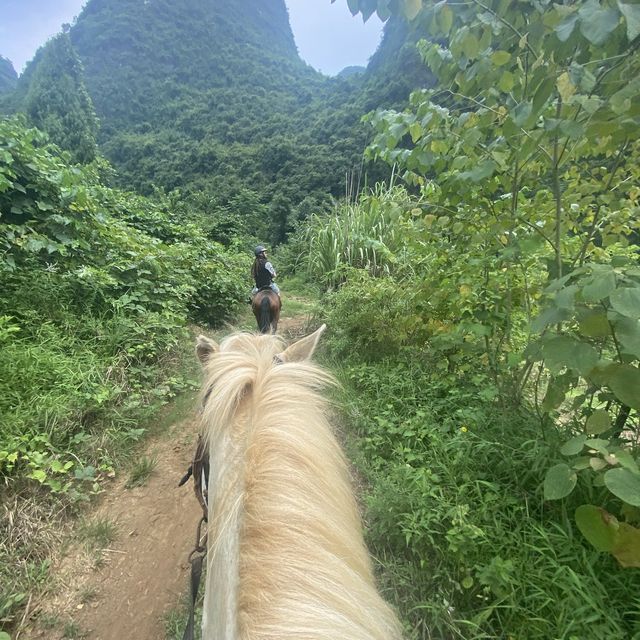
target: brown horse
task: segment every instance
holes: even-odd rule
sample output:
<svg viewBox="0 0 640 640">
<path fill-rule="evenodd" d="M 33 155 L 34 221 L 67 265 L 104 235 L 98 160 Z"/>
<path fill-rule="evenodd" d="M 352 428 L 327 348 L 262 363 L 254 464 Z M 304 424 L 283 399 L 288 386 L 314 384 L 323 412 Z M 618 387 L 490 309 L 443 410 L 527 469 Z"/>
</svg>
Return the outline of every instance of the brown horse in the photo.
<svg viewBox="0 0 640 640">
<path fill-rule="evenodd" d="M 259 331 L 264 334 L 269 333 L 276 333 L 281 307 L 281 301 L 280 296 L 269 287 L 264 287 L 255 294 L 252 301 L 252 309 L 257 322 Z"/>
</svg>

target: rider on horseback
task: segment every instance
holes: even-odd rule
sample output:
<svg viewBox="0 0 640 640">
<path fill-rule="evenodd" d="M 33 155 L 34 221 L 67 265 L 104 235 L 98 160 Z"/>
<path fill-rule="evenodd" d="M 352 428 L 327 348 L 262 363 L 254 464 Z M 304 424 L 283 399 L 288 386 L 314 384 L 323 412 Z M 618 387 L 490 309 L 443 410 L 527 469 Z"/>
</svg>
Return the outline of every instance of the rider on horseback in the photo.
<svg viewBox="0 0 640 640">
<path fill-rule="evenodd" d="M 280 291 L 274 280 L 277 274 L 272 264 L 267 260 L 266 249 L 263 245 L 257 245 L 254 251 L 256 257 L 252 267 L 251 273 L 255 282 L 255 286 L 252 291 L 252 296 L 256 294 L 259 289 L 269 287 L 279 295 Z"/>
</svg>

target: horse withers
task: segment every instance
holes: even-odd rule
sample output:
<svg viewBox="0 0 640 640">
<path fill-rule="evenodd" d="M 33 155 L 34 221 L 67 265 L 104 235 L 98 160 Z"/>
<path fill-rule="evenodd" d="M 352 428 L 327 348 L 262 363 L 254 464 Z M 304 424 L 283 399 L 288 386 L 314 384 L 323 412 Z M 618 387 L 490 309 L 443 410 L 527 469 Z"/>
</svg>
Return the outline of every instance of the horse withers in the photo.
<svg viewBox="0 0 640 640">
<path fill-rule="evenodd" d="M 377 592 L 369 555 L 364 542 L 360 516 L 354 494 L 348 465 L 328 420 L 328 407 L 319 390 L 335 383 L 332 376 L 310 361 L 325 326 L 286 348 L 277 336 L 242 333 L 229 336 L 220 345 L 200 335 L 195 349 L 205 371 L 202 393 L 201 429 L 209 448 L 208 538 L 207 569 L 203 615 L 202 640 L 401 640 L 401 628 L 394 613 Z"/>
<path fill-rule="evenodd" d="M 258 328 L 261 333 L 276 333 L 281 307 L 281 301 L 280 296 L 269 287 L 263 287 L 257 291 L 252 300 L 252 309 L 257 322 Z"/>
</svg>

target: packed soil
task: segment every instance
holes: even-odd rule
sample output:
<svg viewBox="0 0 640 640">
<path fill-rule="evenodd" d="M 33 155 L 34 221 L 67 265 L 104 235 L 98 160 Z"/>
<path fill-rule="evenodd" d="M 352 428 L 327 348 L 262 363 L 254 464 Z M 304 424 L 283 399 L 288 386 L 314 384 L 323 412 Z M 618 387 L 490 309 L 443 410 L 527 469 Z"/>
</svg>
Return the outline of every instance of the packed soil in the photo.
<svg viewBox="0 0 640 640">
<path fill-rule="evenodd" d="M 194 393 L 191 415 L 171 426 L 167 432 L 148 441 L 139 455 L 155 458 L 157 462 L 153 472 L 143 486 L 127 489 L 127 474 L 113 481 L 85 519 L 89 523 L 111 522 L 116 536 L 107 548 L 89 549 L 76 533 L 51 570 L 51 584 L 46 595 L 31 604 L 14 640 L 82 638 L 89 640 L 164 640 L 167 614 L 184 603 L 188 589 L 189 566 L 188 557 L 195 544 L 196 529 L 202 513 L 194 494 L 192 481 L 179 489 L 178 484 L 190 464 L 195 447 L 198 426 L 195 416 L 196 397 Z M 307 329 L 308 319 L 302 316 L 281 319 L 278 332 L 288 342 L 303 335 Z M 81 532 L 82 522 L 75 527 Z"/>
<path fill-rule="evenodd" d="M 44 638 L 51 640 L 66 638 L 85 638 L 93 640 L 122 640 L 135 637 L 140 640 L 163 639 L 167 612 L 179 604 L 183 593 L 187 590 L 189 554 L 194 545 L 196 527 L 202 513 L 192 490 L 192 482 L 178 489 L 178 484 L 190 463 L 195 445 L 197 425 L 192 417 L 172 426 L 168 433 L 147 443 L 146 450 L 140 454 L 155 458 L 157 463 L 152 474 L 143 486 L 127 489 L 127 477 L 115 481 L 86 521 L 114 523 L 116 535 L 107 548 L 88 550 L 82 542 L 73 543 L 52 571 L 55 582 L 49 596 L 37 605 L 33 622 L 22 628 L 19 639 Z"/>
</svg>

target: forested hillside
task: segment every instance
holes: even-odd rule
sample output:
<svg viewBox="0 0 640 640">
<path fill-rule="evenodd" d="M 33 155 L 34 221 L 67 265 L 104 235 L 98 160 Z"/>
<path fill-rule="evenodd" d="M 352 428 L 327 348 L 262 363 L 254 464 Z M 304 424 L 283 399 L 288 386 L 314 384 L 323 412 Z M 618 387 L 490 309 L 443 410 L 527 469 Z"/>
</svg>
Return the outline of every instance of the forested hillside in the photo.
<svg viewBox="0 0 640 640">
<path fill-rule="evenodd" d="M 124 0 L 106 2 L 91 0 L 68 32 L 74 51 L 84 68 L 84 81 L 100 122 L 99 147 L 117 170 L 117 184 L 149 195 L 157 188 L 193 196 L 194 204 L 210 217 L 220 240 L 228 241 L 229 229 L 249 229 L 263 239 L 281 243 L 297 222 L 344 193 L 346 173 L 362 171 L 362 153 L 370 133 L 360 120 L 364 113 L 380 106 L 402 106 L 416 80 L 428 75 L 412 46 L 404 44 L 407 25 L 400 21 L 392 25 L 367 74 L 331 79 L 316 72 L 298 58 L 283 0 L 223 3 L 193 0 L 177 5 L 166 0 L 143 3 Z M 50 69 L 55 55 L 51 50 L 61 46 L 62 35 L 41 50 L 21 78 L 17 92 L 5 109 L 32 112 L 33 94 L 42 94 L 44 77 L 69 77 L 69 64 L 58 57 L 58 71 Z M 77 115 L 77 93 L 56 80 L 59 94 L 67 93 L 68 109 Z M 369 169 L 371 183 L 383 175 L 373 167 Z M 33 123 L 42 127 L 42 118 L 33 118 Z M 60 136 L 54 131 L 53 139 L 60 143 Z"/>
</svg>

